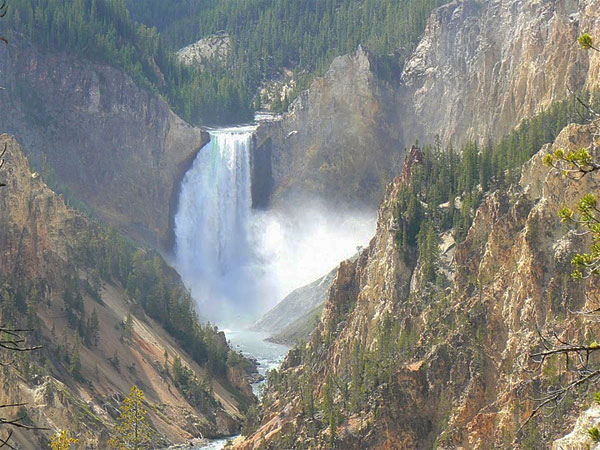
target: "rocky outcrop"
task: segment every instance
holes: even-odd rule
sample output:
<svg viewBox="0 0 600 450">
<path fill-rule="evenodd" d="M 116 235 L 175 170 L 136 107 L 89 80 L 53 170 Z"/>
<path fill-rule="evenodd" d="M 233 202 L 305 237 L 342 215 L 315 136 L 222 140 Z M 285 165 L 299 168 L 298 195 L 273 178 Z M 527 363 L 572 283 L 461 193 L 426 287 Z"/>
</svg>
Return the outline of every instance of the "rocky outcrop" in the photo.
<svg viewBox="0 0 600 450">
<path fill-rule="evenodd" d="M 324 448 L 333 440 L 341 449 L 478 448 L 549 448 L 554 440 L 570 432 L 575 418 L 590 400 L 589 394 L 570 393 L 549 415 L 539 414 L 523 427 L 546 389 L 568 381 L 561 360 L 549 360 L 539 367 L 529 355 L 540 348 L 540 335 L 562 337 L 577 342 L 599 334 L 598 324 L 575 311 L 590 309 L 598 290 L 597 281 L 571 282 L 570 257 L 585 243 L 577 233 L 567 233 L 556 214 L 562 205 L 575 203 L 583 194 L 600 190 L 600 178 L 597 173 L 576 182 L 559 177 L 542 164 L 544 154 L 558 147 L 570 150 L 600 144 L 591 127 L 571 125 L 562 131 L 553 146 L 547 145 L 523 167 L 520 184 L 488 195 L 478 209 L 465 241 L 457 245 L 447 287 L 421 286 L 410 281 L 418 271 L 419 262 L 409 248 L 401 247 L 396 239 L 397 195 L 402 183 L 400 178 L 390 185 L 379 211 L 376 236 L 355 262 L 342 262 L 329 294 L 319 326 L 306 346 L 290 354 L 265 394 L 261 426 L 252 435 L 237 443 L 235 448 L 250 449 L 266 440 L 269 448 Z"/>
<path fill-rule="evenodd" d="M 7 186 L 0 188 L 0 273 L 3 320 L 17 325 L 26 322 L 34 330 L 30 338 L 44 347 L 24 359 L 10 357 L 16 364 L 2 366 L 3 387 L 0 391 L 0 404 L 26 403 L 22 406 L 3 410 L 9 417 L 25 415 L 36 425 L 50 430 L 35 432 L 17 430 L 14 442 L 25 448 L 45 448 L 48 437 L 58 429 L 68 429 L 78 436 L 82 445 L 107 449 L 107 440 L 114 428 L 121 401 L 134 383 L 143 389 L 153 427 L 157 430 L 155 444 L 183 443 L 194 437 L 227 436 L 239 432 L 244 410 L 254 399 L 246 375 L 256 371 L 248 360 L 238 355 L 228 366 L 228 375 L 216 378 L 208 375 L 206 368 L 199 366 L 161 325 L 146 315 L 140 305 L 132 302 L 124 287 L 118 281 L 102 278 L 97 267 L 96 250 L 104 251 L 100 226 L 66 205 L 63 197 L 50 190 L 38 173 L 31 171 L 27 160 L 13 136 L 0 135 L 0 150 L 6 148 L 0 179 Z M 207 379 L 202 405 L 194 401 L 177 388 L 165 368 L 171 368 L 176 355 L 200 380 Z M 81 322 L 76 327 L 69 321 L 67 290 L 74 296 L 72 286 L 83 286 L 79 292 Z M 94 313 L 98 320 L 97 342 L 81 331 Z M 124 338 L 122 322 L 132 313 L 132 328 L 130 336 Z M 80 367 L 77 374 L 72 369 L 74 349 L 78 349 Z M 157 254 L 155 260 L 165 274 L 170 269 Z M 225 335 L 221 333 L 216 335 L 226 350 Z M 177 276 L 172 273 L 172 282 L 184 289 Z"/>
<path fill-rule="evenodd" d="M 189 125 L 173 113 L 163 99 L 137 86 L 131 78 L 120 70 L 76 59 L 65 54 L 42 53 L 15 37 L 9 45 L 0 47 L 0 85 L 7 89 L 0 91 L 0 109 L 3 113 L 0 132 L 15 134 L 28 151 L 28 155 L 37 167 L 50 167 L 54 173 L 50 182 L 68 192 L 91 208 L 96 215 L 131 235 L 164 248 L 169 247 L 171 223 L 177 207 L 179 184 L 198 151 L 208 140 L 208 134 Z"/>
<path fill-rule="evenodd" d="M 552 102 L 566 98 L 570 91 L 597 88 L 599 82 L 600 56 L 582 51 L 577 44 L 577 37 L 584 32 L 600 36 L 600 20 L 597 13 L 600 3 L 596 0 L 562 0 L 540 1 L 502 0 L 485 1 L 473 0 L 456 0 L 435 10 L 430 17 L 423 37 L 416 50 L 405 66 L 402 76 L 401 108 L 405 111 L 401 124 L 406 143 L 416 138 L 431 142 L 436 134 L 445 142 L 459 143 L 471 138 L 484 143 L 489 139 L 499 139 L 518 124 L 524 118 L 529 117 L 549 106 Z"/>
<path fill-rule="evenodd" d="M 269 201 L 273 206 L 281 206 L 297 195 L 317 195 L 334 203 L 380 202 L 386 185 L 398 171 L 404 148 L 418 140 L 430 145 L 438 135 L 443 145 L 451 142 L 455 147 L 470 139 L 485 143 L 497 141 L 521 122 L 546 108 L 553 102 L 566 99 L 570 91 L 592 90 L 600 86 L 600 54 L 579 49 L 577 38 L 583 31 L 600 37 L 599 0 L 552 0 L 548 1 L 496 0 L 454 0 L 432 12 L 420 43 L 405 64 L 398 84 L 390 84 L 378 78 L 372 56 L 364 49 L 335 59 L 325 76 L 317 79 L 291 106 L 280 122 L 266 124 L 259 129 L 257 152 L 269 153 L 272 163 L 273 185 Z"/>
<path fill-rule="evenodd" d="M 372 56 L 361 47 L 356 53 L 336 58 L 327 73 L 313 82 L 310 89 L 301 94 L 291 105 L 283 120 L 261 124 L 257 132 L 256 154 L 266 153 L 270 154 L 273 184 L 268 203 L 281 206 L 299 197 L 316 195 L 335 203 L 374 205 L 378 202 L 386 184 L 400 166 L 402 155 L 397 113 L 388 100 L 394 96 L 393 90 L 374 75 Z"/>
<path fill-rule="evenodd" d="M 221 61 L 227 58 L 231 50 L 231 37 L 226 33 L 222 32 L 204 38 L 177 51 L 176 56 L 179 61 L 186 65 L 203 67 L 206 62 L 215 61 Z"/>
<path fill-rule="evenodd" d="M 573 429 L 568 435 L 556 440 L 552 444 L 552 450 L 575 450 L 584 449 L 597 450 L 600 448 L 600 444 L 592 442 L 588 430 L 593 427 L 597 427 L 600 423 L 600 405 L 595 404 L 583 412 L 577 419 Z"/>
<path fill-rule="evenodd" d="M 298 318 L 280 330 L 277 331 L 267 338 L 266 341 L 275 343 L 291 347 L 301 342 L 306 342 L 318 325 L 325 304 L 321 303 Z"/>
<path fill-rule="evenodd" d="M 273 308 L 263 315 L 263 317 L 254 324 L 252 328 L 257 331 L 278 332 L 324 303 L 327 297 L 328 291 L 337 273 L 337 268 L 336 268 L 324 276 L 305 286 L 300 287 L 289 294 Z"/>
</svg>

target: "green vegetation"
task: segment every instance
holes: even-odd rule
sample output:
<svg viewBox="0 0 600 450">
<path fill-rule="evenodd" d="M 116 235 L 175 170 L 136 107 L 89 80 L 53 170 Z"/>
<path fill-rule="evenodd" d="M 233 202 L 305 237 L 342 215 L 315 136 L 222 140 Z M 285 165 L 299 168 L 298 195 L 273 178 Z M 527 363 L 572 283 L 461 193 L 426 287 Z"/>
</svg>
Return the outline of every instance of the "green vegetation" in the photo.
<svg viewBox="0 0 600 450">
<path fill-rule="evenodd" d="M 225 67 L 217 66 L 203 73 L 179 65 L 172 54 L 166 49 L 157 30 L 137 23 L 132 20 L 124 0 L 24 0 L 14 3 L 9 10 L 7 24 L 10 29 L 23 35 L 43 50 L 56 52 L 64 50 L 91 61 L 106 63 L 124 70 L 141 86 L 153 92 L 162 94 L 171 104 L 178 113 L 191 122 L 213 123 L 243 121 L 252 117 L 250 88 L 241 67 L 236 73 Z"/>
<path fill-rule="evenodd" d="M 233 39 L 232 55 L 228 64 L 232 68 L 240 68 L 245 71 L 251 83 L 272 77 L 285 67 L 294 70 L 304 88 L 315 73 L 321 73 L 326 70 L 334 57 L 354 51 L 361 44 L 367 47 L 377 55 L 385 58 L 381 62 L 381 74 L 389 77 L 398 76 L 404 59 L 413 49 L 421 35 L 430 12 L 444 2 L 440 0 L 404 0 L 395 2 L 390 0 L 311 0 L 300 2 L 291 2 L 283 0 L 252 0 L 242 2 L 238 0 L 187 0 L 172 6 L 158 0 L 128 0 L 129 7 L 135 20 L 158 28 L 171 48 L 178 48 L 211 34 L 226 31 Z"/>
<path fill-rule="evenodd" d="M 588 193 L 582 197 L 576 205 L 577 215 L 573 209 L 565 206 L 558 212 L 562 221 L 573 224 L 583 230 L 583 234 L 591 234 L 592 242 L 587 252 L 577 254 L 573 256 L 572 263 L 575 268 L 572 274 L 573 279 L 581 279 L 600 274 L 600 210 L 597 204 L 597 200 L 594 194 Z M 559 149 L 552 153 L 546 155 L 544 160 L 545 164 L 558 169 L 563 176 L 570 177 L 577 179 L 600 169 L 600 163 L 596 161 L 589 148 L 581 148 L 576 151 L 569 152 Z"/>
<path fill-rule="evenodd" d="M 410 181 L 399 189 L 396 213 L 396 241 L 399 247 L 405 250 L 417 249 L 424 283 L 444 284 L 443 277 L 438 277 L 439 243 L 439 233 L 452 230 L 454 239 L 459 243 L 465 239 L 477 208 L 488 193 L 518 182 L 523 164 L 531 158 L 545 143 L 553 142 L 560 131 L 569 123 L 584 123 L 592 118 L 592 111 L 584 106 L 586 102 L 596 108 L 600 103 L 600 97 L 597 92 L 592 95 L 582 94 L 554 104 L 548 109 L 530 119 L 524 120 L 519 127 L 496 143 L 481 147 L 474 143 L 466 143 L 458 152 L 450 145 L 443 149 L 439 139 L 432 145 L 424 146 L 421 150 L 421 163 L 413 165 Z M 577 206 L 580 216 L 579 220 L 596 239 L 590 253 L 577 255 L 573 260 L 580 276 L 599 270 L 600 228 L 596 214 L 596 199 L 592 196 L 585 196 Z M 567 155 L 560 151 L 545 158 L 547 164 L 572 163 L 578 164 L 577 170 L 596 170 L 590 154 L 584 149 Z M 564 220 L 573 220 L 574 212 L 567 208 L 562 211 Z M 535 248 L 535 230 L 532 226 L 528 238 Z M 575 172 L 563 168 L 563 173 L 570 174 Z"/>
<path fill-rule="evenodd" d="M 48 344 L 74 378 L 81 376 L 80 345 L 91 347 L 98 345 L 101 325 L 95 308 L 90 312 L 84 308 L 84 296 L 101 303 L 102 282 L 124 286 L 136 306 L 162 325 L 190 355 L 197 362 L 215 376 L 225 377 L 229 356 L 229 348 L 224 337 L 215 326 L 201 324 L 190 295 L 182 286 L 177 277 L 155 252 L 142 249 L 112 229 L 96 226 L 87 239 L 82 240 L 80 247 L 70 249 L 70 260 L 67 266 L 56 268 L 60 287 L 51 286 L 58 296 L 62 295 L 68 327 Z M 37 315 L 40 303 L 44 301 L 50 305 L 51 299 L 47 294 L 50 287 L 47 280 L 28 280 L 18 273 L 14 275 L 0 275 L 0 312 L 6 324 L 17 329 L 31 329 L 31 339 L 35 342 L 43 341 L 40 321 Z M 25 360 L 20 368 L 33 375 L 44 372 L 45 358 L 42 351 L 37 365 Z M 131 343 L 133 335 L 133 316 L 129 313 L 122 324 L 123 341 Z M 88 279 L 81 279 L 75 275 L 75 267 L 87 271 Z M 115 368 L 119 369 L 119 359 L 116 351 L 111 361 Z"/>
<path fill-rule="evenodd" d="M 82 381 L 81 372 L 81 361 L 79 351 L 79 342 L 76 338 L 76 340 L 71 353 L 69 357 L 69 371 L 73 377 L 81 381 Z"/>
<path fill-rule="evenodd" d="M 467 143 L 457 152 L 450 145 L 443 149 L 439 140 L 433 145 L 428 145 L 423 148 L 422 164 L 415 166 L 409 183 L 399 191 L 398 198 L 397 220 L 398 224 L 397 241 L 402 248 L 425 243 L 423 223 L 439 232 L 454 229 L 454 239 L 460 242 L 465 238 L 475 211 L 487 193 L 497 189 L 508 187 L 519 180 L 522 165 L 527 161 L 546 143 L 553 142 L 560 131 L 569 123 L 584 123 L 591 119 L 591 111 L 579 102 L 577 98 L 597 109 L 600 104 L 600 95 L 596 92 L 592 94 L 584 93 L 554 104 L 546 110 L 532 118 L 524 120 L 517 128 L 494 145 L 490 143 L 482 148 L 474 143 Z M 584 219 L 595 205 L 590 198 L 583 198 L 584 202 L 578 206 Z M 421 247 L 420 256 L 435 262 L 435 246 L 429 246 L 427 251 Z M 569 159 L 580 158 L 580 163 L 584 165 L 589 156 L 580 152 L 576 155 L 567 155 Z M 433 273 L 428 265 L 429 279 Z"/>
<path fill-rule="evenodd" d="M 578 39 L 578 41 L 581 46 L 584 50 L 588 50 L 592 49 L 593 50 L 600 51 L 599 49 L 594 46 L 594 42 L 592 37 L 587 33 L 583 33 Z"/>
<path fill-rule="evenodd" d="M 216 403 L 212 396 L 212 381 L 208 378 L 200 380 L 194 372 L 183 364 L 180 358 L 176 355 L 173 362 L 171 376 L 175 384 L 181 391 L 192 405 L 204 412 L 210 411 L 209 406 L 214 407 Z"/>
<path fill-rule="evenodd" d="M 349 356 L 344 353 L 334 370 L 326 367 L 323 351 L 327 346 L 319 328 L 315 330 L 308 345 L 301 345 L 292 350 L 294 357 L 288 356 L 288 360 L 298 358 L 306 370 L 274 370 L 269 372 L 267 380 L 267 390 L 263 400 L 262 410 L 267 412 L 271 395 L 280 400 L 290 394 L 299 395 L 304 427 L 315 448 L 340 448 L 336 428 L 351 416 L 359 417 L 363 420 L 376 417 L 378 408 L 386 406 L 388 412 L 402 409 L 405 405 L 391 400 L 395 394 L 392 389 L 399 365 L 427 350 L 419 344 L 419 330 L 411 325 L 410 321 L 403 321 L 386 313 L 379 322 L 372 341 L 368 344 L 356 339 L 352 345 Z M 255 431 L 258 418 L 253 416 L 248 419 L 248 433 Z M 274 443 L 267 448 L 294 448 L 293 446 L 279 447 Z M 315 390 L 314 386 L 322 386 L 322 390 Z M 287 436 L 294 442 L 294 437 Z"/>
<path fill-rule="evenodd" d="M 437 264 L 439 257 L 439 240 L 431 220 L 427 220 L 422 227 L 418 237 L 419 259 L 421 261 L 422 281 L 431 283 L 435 282 L 437 274 Z"/>
<path fill-rule="evenodd" d="M 144 405 L 144 392 L 135 385 L 131 389 L 129 395 L 124 399 L 120 409 L 120 415 L 117 420 L 118 424 L 113 437 L 109 443 L 112 447 L 120 450 L 139 449 L 149 448 L 152 443 L 151 438 L 152 430 L 148 421 L 147 416 L 148 412 Z"/>
<path fill-rule="evenodd" d="M 103 280 L 118 283 L 125 287 L 128 294 L 147 314 L 161 324 L 193 358 L 198 364 L 206 366 L 214 375 L 225 375 L 229 348 L 225 340 L 215 327 L 200 324 L 190 293 L 177 283 L 175 276 L 155 252 L 139 248 L 112 229 L 102 229 L 86 245 L 82 250 L 86 264 L 96 268 Z M 130 339 L 131 332 L 126 330 L 130 327 L 125 320 L 124 340 Z"/>
<path fill-rule="evenodd" d="M 587 431 L 589 436 L 594 443 L 600 443 L 600 431 L 597 426 L 591 426 Z M 594 395 L 594 402 L 598 405 L 600 405 L 600 392 L 596 392 Z"/>
<path fill-rule="evenodd" d="M 66 430 L 61 430 L 63 431 L 58 432 L 51 438 L 50 442 L 52 450 L 71 450 L 72 446 L 78 444 L 78 439 L 71 437 L 70 431 Z"/>
<path fill-rule="evenodd" d="M 242 427 L 241 434 L 244 436 L 248 436 L 255 432 L 258 428 L 260 426 L 260 422 L 261 418 L 259 414 L 259 410 L 257 405 L 251 405 L 246 413 L 243 426 Z"/>
<path fill-rule="evenodd" d="M 188 0 L 176 2 L 156 0 L 21 0 L 10 7 L 7 25 L 47 51 L 67 51 L 88 59 L 122 68 L 130 74 L 138 84 L 165 97 L 179 114 L 192 123 L 222 123 L 248 120 L 261 101 L 258 91 L 261 82 L 277 75 L 285 68 L 292 70 L 297 83 L 294 95 L 306 88 L 315 76 L 324 72 L 334 57 L 356 50 L 359 44 L 366 46 L 378 57 L 377 68 L 382 78 L 391 80 L 399 76 L 404 59 L 414 48 L 432 9 L 442 4 L 444 0 L 368 0 L 312 0 L 300 2 L 281 0 Z M 226 61 L 207 63 L 203 70 L 181 66 L 175 59 L 173 51 L 205 36 L 225 30 L 232 38 L 232 51 Z M 278 107 L 285 108 L 286 101 Z"/>
</svg>

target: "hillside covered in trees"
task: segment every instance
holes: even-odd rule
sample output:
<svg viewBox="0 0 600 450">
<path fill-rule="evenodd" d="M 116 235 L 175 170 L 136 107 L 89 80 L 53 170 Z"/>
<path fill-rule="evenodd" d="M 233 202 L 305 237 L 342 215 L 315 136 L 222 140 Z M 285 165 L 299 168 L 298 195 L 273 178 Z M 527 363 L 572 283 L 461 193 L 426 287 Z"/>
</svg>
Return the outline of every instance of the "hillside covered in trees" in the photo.
<svg viewBox="0 0 600 450">
<path fill-rule="evenodd" d="M 139 246 L 119 233 L 67 206 L 63 197 L 51 191 L 39 174 L 31 172 L 27 159 L 13 137 L 1 134 L 2 158 L 9 170 L 3 173 L 4 186 L 0 194 L 0 315 L 3 326 L 0 355 L 6 363 L 1 369 L 5 388 L 0 395 L 0 404 L 16 405 L 7 411 L 41 429 L 37 430 L 17 429 L 14 442 L 27 448 L 46 448 L 47 438 L 58 429 L 67 429 L 79 436 L 82 444 L 105 448 L 108 435 L 112 433 L 121 396 L 134 384 L 143 388 L 150 406 L 154 442 L 167 444 L 197 437 L 229 435 L 239 430 L 243 413 L 255 399 L 243 375 L 252 372 L 253 364 L 231 349 L 221 331 L 199 318 L 190 296 L 176 272 L 168 266 L 156 251 Z M 25 335 L 17 345 L 36 349 L 15 354 L 7 343 L 17 342 L 9 330 L 17 330 Z M 5 439 L 14 427 L 3 426 L 1 438 Z"/>
<path fill-rule="evenodd" d="M 77 0 L 70 2 L 55 0 L 22 0 L 12 5 L 2 27 L 17 31 L 45 50 L 54 52 L 64 50 L 92 60 L 106 63 L 124 69 L 141 85 L 164 96 L 179 114 L 192 123 L 212 123 L 237 122 L 251 119 L 253 111 L 260 106 L 258 88 L 261 82 L 275 76 L 285 68 L 293 71 L 297 80 L 296 94 L 307 86 L 315 75 L 323 73 L 334 57 L 353 51 L 360 44 L 367 47 L 381 58 L 381 73 L 388 78 L 398 77 L 404 59 L 414 48 L 423 30 L 430 11 L 442 2 L 438 0 L 408 0 L 400 2 L 377 0 L 364 3 L 356 0 L 314 0 L 306 2 L 289 2 L 278 0 L 242 2 L 193 0 L 178 2 L 107 0 Z M 181 66 L 173 56 L 175 49 L 223 29 L 233 37 L 233 51 L 224 63 L 216 62 L 202 69 Z"/>
</svg>

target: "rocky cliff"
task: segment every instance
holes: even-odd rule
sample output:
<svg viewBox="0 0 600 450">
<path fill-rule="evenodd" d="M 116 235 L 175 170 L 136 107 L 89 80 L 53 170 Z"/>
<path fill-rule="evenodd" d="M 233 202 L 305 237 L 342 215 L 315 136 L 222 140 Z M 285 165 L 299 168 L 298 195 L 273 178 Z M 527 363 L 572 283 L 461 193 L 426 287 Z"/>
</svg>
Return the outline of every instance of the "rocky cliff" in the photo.
<svg viewBox="0 0 600 450">
<path fill-rule="evenodd" d="M 402 76 L 401 108 L 409 114 L 403 114 L 402 130 L 407 143 L 416 138 L 431 141 L 437 133 L 444 142 L 460 143 L 466 139 L 474 139 L 484 143 L 487 139 L 498 139 L 517 125 L 523 118 L 530 117 L 555 101 L 566 98 L 569 93 L 597 87 L 599 82 L 600 57 L 592 52 L 588 53 L 578 50 L 577 37 L 584 32 L 600 35 L 599 1 L 590 0 L 562 0 L 542 1 L 496 0 L 490 1 L 467 0 L 450 2 L 434 11 L 429 20 L 422 40 L 405 66 Z"/>
<path fill-rule="evenodd" d="M 420 262 L 410 248 L 400 246 L 396 237 L 402 211 L 397 211 L 398 193 L 405 181 L 400 177 L 390 185 L 379 211 L 376 236 L 355 262 L 342 262 L 329 294 L 320 324 L 307 345 L 290 353 L 279 372 L 270 378 L 259 426 L 251 435 L 237 442 L 235 448 L 342 448 L 347 449 L 480 448 L 549 448 L 555 439 L 569 432 L 578 414 L 591 400 L 588 392 L 570 392 L 561 402 L 523 426 L 544 393 L 570 380 L 562 360 L 552 360 L 539 367 L 529 355 L 540 347 L 540 336 L 553 336 L 579 343 L 599 334 L 598 324 L 576 312 L 592 308 L 599 289 L 596 281 L 570 281 L 570 258 L 583 244 L 581 235 L 566 231 L 556 215 L 561 205 L 575 203 L 585 192 L 599 192 L 600 177 L 596 174 L 575 183 L 550 172 L 541 162 L 544 154 L 558 147 L 569 150 L 600 143 L 589 127 L 571 125 L 562 131 L 553 146 L 547 145 L 524 166 L 520 182 L 509 189 L 488 194 L 479 208 L 464 243 L 458 244 L 444 284 L 428 285 L 417 282 Z"/>
<path fill-rule="evenodd" d="M 107 448 L 106 442 L 114 427 L 120 402 L 134 383 L 144 390 L 157 444 L 181 443 L 194 437 L 230 435 L 239 431 L 244 410 L 254 399 L 244 374 L 252 369 L 241 356 L 231 360 L 225 376 L 209 376 L 207 369 L 199 366 L 163 326 L 147 316 L 141 306 L 133 301 L 121 283 L 102 274 L 99 257 L 105 251 L 100 226 L 66 205 L 64 199 L 50 190 L 38 173 L 31 172 L 26 158 L 13 136 L 0 135 L 0 150 L 6 145 L 5 163 L 0 173 L 0 180 L 7 185 L 0 189 L 0 286 L 2 323 L 30 329 L 29 342 L 42 345 L 43 349 L 23 355 L 2 354 L 2 361 L 14 363 L 2 366 L 3 386 L 0 390 L 0 404 L 26 403 L 22 408 L 3 409 L 3 416 L 25 416 L 30 423 L 50 430 L 33 432 L 17 430 L 14 441 L 26 448 L 44 448 L 50 435 L 58 429 L 69 429 L 80 438 L 81 447 Z M 186 395 L 172 380 L 176 355 L 203 383 L 203 391 Z M 210 333 L 223 349 L 227 349 L 224 333 Z M 154 261 L 166 274 L 170 268 L 157 256 Z M 124 322 L 129 313 L 132 317 L 131 330 L 125 331 Z M 182 284 L 176 275 L 172 273 L 168 283 Z M 94 315 L 98 327 L 93 331 Z M 138 258 L 145 253 L 141 249 Z"/>
<path fill-rule="evenodd" d="M 315 194 L 333 202 L 357 203 L 380 201 L 386 185 L 398 171 L 404 150 L 417 140 L 431 145 L 438 134 L 443 145 L 452 142 L 456 146 L 470 139 L 485 143 L 499 139 L 521 122 L 546 108 L 553 102 L 567 98 L 570 91 L 591 90 L 600 86 L 600 56 L 595 52 L 586 52 L 579 49 L 576 38 L 584 31 L 600 37 L 599 1 L 595 0 L 553 0 L 549 1 L 495 0 L 457 0 L 437 9 L 431 14 L 421 41 L 399 75 L 400 83 L 388 83 L 378 77 L 374 58 L 364 49 L 334 60 L 329 71 L 296 100 L 280 122 L 261 126 L 259 130 L 257 152 L 266 154 L 272 162 L 273 187 L 268 201 L 279 207 L 296 194 Z"/>
<path fill-rule="evenodd" d="M 231 50 L 231 37 L 225 33 L 218 33 L 204 38 L 177 51 L 176 54 L 177 59 L 182 63 L 189 66 L 197 66 L 201 68 L 208 62 L 215 61 L 220 62 L 227 58 Z"/>
<path fill-rule="evenodd" d="M 396 111 L 388 100 L 394 96 L 393 90 L 374 74 L 372 56 L 365 49 L 359 49 L 356 53 L 335 59 L 327 73 L 313 82 L 310 89 L 301 94 L 291 105 L 283 120 L 262 124 L 257 132 L 256 155 L 268 154 L 271 163 L 268 174 L 258 174 L 257 178 L 272 177 L 273 189 L 261 203 L 283 205 L 299 197 L 318 195 L 334 203 L 374 205 L 378 202 L 385 186 L 401 163 L 402 150 Z"/>
<path fill-rule="evenodd" d="M 15 37 L 9 45 L 0 47 L 0 86 L 7 88 L 0 91 L 1 131 L 13 134 L 23 143 L 35 165 L 39 167 L 46 165 L 54 171 L 53 178 L 77 199 L 83 201 L 101 218 L 133 236 L 166 248 L 170 243 L 171 222 L 177 206 L 179 184 L 198 151 L 208 140 L 208 134 L 189 125 L 173 113 L 163 99 L 137 86 L 129 76 L 119 70 L 73 58 L 65 54 L 43 53 Z"/>
</svg>

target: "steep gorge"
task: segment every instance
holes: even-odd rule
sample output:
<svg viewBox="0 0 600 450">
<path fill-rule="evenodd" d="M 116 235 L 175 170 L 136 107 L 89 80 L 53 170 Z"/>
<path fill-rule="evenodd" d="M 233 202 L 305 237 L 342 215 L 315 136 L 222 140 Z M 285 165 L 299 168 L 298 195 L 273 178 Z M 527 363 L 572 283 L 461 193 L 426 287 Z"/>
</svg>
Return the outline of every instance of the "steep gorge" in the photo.
<svg viewBox="0 0 600 450">
<path fill-rule="evenodd" d="M 376 60 L 366 49 L 360 48 L 353 54 L 337 58 L 324 76 L 315 80 L 309 89 L 293 102 L 281 121 L 262 125 L 257 134 L 257 153 L 271 162 L 268 175 L 272 178 L 272 187 L 262 194 L 262 203 L 279 207 L 303 193 L 320 196 L 333 204 L 371 203 L 381 201 L 386 185 L 399 170 L 404 151 L 417 140 L 432 145 L 438 135 L 443 146 L 450 143 L 456 147 L 470 139 L 484 144 L 498 140 L 520 123 L 574 92 L 597 89 L 600 78 L 600 57 L 594 52 L 585 53 L 577 48 L 577 37 L 584 32 L 600 36 L 599 2 L 595 0 L 562 0 L 540 1 L 502 0 L 456 0 L 434 10 L 429 19 L 422 39 L 400 73 L 394 75 L 398 82 L 381 79 Z"/>
<path fill-rule="evenodd" d="M 290 352 L 279 373 L 272 377 L 264 398 L 260 424 L 253 434 L 237 443 L 235 448 L 327 448 L 332 445 L 347 449 L 446 448 L 548 448 L 553 440 L 570 431 L 576 414 L 592 400 L 587 393 L 573 393 L 550 416 L 538 415 L 526 428 L 520 428 L 537 404 L 541 392 L 568 379 L 557 360 L 539 367 L 528 356 L 540 346 L 538 331 L 547 336 L 556 331 L 560 336 L 577 342 L 599 333 L 598 324 L 575 312 L 591 307 L 599 291 L 595 281 L 572 282 L 569 277 L 571 255 L 583 246 L 582 238 L 575 233 L 566 233 L 557 216 L 560 205 L 575 203 L 585 192 L 598 192 L 600 181 L 597 173 L 575 183 L 550 172 L 542 163 L 543 155 L 555 148 L 569 150 L 600 143 L 589 126 L 570 125 L 562 131 L 554 144 L 543 147 L 523 168 L 520 182 L 509 189 L 490 193 L 479 208 L 465 241 L 457 246 L 454 257 L 444 262 L 449 275 L 448 288 L 437 288 L 420 282 L 420 263 L 409 248 L 400 247 L 396 238 L 398 226 L 397 195 L 405 180 L 399 177 L 389 187 L 379 211 L 376 236 L 356 261 L 342 263 L 329 294 L 320 324 L 307 345 Z M 586 445 L 584 435 L 577 445 Z"/>
<path fill-rule="evenodd" d="M 223 374 L 211 374 L 208 364 L 201 365 L 183 348 L 182 339 L 175 339 L 171 325 L 163 319 L 154 321 L 122 282 L 110 275 L 122 262 L 123 254 L 110 260 L 106 267 L 102 261 L 110 251 L 107 246 L 120 246 L 119 236 L 113 233 L 106 242 L 101 226 L 66 205 L 63 197 L 51 191 L 37 172 L 30 171 L 28 162 L 15 138 L 0 134 L 0 148 L 7 147 L 0 179 L 7 185 L 0 190 L 0 287 L 2 323 L 33 330 L 29 342 L 43 345 L 42 349 L 20 357 L 3 353 L 2 361 L 15 361 L 2 367 L 4 384 L 0 392 L 0 404 L 25 403 L 25 407 L 4 409 L 4 414 L 25 415 L 34 423 L 50 430 L 30 432 L 17 430 L 14 441 L 26 448 L 44 448 L 50 435 L 57 429 L 68 429 L 78 436 L 82 445 L 103 448 L 115 425 L 121 400 L 134 383 L 144 390 L 152 424 L 157 431 L 155 438 L 157 444 L 181 443 L 195 437 L 227 436 L 239 431 L 244 411 L 254 400 L 246 378 L 254 366 L 243 358 L 228 355 L 229 350 L 224 333 L 206 329 L 205 333 L 221 351 L 225 370 Z M 167 289 L 183 289 L 180 279 L 156 253 L 138 248 L 134 259 L 151 258 L 150 263 L 164 274 L 162 295 L 169 295 Z M 175 379 L 174 361 L 179 356 L 184 367 L 190 367 L 202 383 L 193 394 L 184 391 Z M 130 313 L 132 318 L 131 332 L 123 325 Z M 193 317 L 189 312 L 179 320 L 192 321 Z M 95 333 L 92 318 L 95 314 L 97 322 Z M 132 274 L 139 277 L 148 275 L 142 273 Z"/>
</svg>

